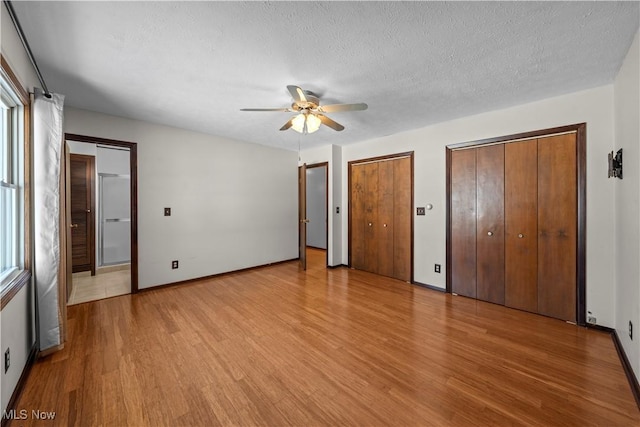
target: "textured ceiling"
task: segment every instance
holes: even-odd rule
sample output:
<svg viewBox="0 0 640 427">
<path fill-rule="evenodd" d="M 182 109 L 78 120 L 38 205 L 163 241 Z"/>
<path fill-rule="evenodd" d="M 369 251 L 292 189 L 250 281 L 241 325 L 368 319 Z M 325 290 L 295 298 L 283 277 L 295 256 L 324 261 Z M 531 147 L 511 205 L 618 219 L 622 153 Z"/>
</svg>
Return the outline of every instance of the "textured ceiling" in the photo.
<svg viewBox="0 0 640 427">
<path fill-rule="evenodd" d="M 329 144 L 342 145 L 388 135 L 460 117 L 611 83 L 639 26 L 639 2 L 14 2 L 14 7 L 50 90 L 66 95 L 66 105 L 247 141 L 291 149 Z M 280 112 L 240 112 L 241 107 L 289 107 L 288 83 L 319 93 L 322 104 L 367 102 L 368 111 L 329 114 L 347 128 L 341 133 L 325 127 L 310 135 L 277 131 L 293 114 Z"/>
</svg>

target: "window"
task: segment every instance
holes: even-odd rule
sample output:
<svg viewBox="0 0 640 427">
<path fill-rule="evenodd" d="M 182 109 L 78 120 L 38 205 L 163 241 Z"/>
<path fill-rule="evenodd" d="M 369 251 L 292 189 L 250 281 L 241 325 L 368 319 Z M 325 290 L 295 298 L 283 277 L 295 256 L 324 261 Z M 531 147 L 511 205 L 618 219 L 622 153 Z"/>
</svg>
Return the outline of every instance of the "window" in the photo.
<svg viewBox="0 0 640 427">
<path fill-rule="evenodd" d="M 14 89 L 14 83 L 6 72 L 4 62 L 0 76 L 0 111 L 2 115 L 0 123 L 0 261 L 0 289 L 4 298 L 5 290 L 16 281 L 25 268 L 25 163 L 25 125 L 24 121 L 25 111 L 23 99 Z"/>
</svg>

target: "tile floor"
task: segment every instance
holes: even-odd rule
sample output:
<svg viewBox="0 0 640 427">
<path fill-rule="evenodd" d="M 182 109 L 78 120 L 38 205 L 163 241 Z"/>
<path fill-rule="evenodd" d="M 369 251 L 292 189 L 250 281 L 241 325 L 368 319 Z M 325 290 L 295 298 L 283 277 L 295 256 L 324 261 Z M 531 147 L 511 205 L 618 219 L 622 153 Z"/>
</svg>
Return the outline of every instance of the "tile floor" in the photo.
<svg viewBox="0 0 640 427">
<path fill-rule="evenodd" d="M 91 276 L 89 272 L 74 273 L 72 278 L 73 286 L 71 294 L 67 305 L 73 305 L 130 293 L 130 264 L 127 265 L 98 268 L 95 276 Z"/>
</svg>

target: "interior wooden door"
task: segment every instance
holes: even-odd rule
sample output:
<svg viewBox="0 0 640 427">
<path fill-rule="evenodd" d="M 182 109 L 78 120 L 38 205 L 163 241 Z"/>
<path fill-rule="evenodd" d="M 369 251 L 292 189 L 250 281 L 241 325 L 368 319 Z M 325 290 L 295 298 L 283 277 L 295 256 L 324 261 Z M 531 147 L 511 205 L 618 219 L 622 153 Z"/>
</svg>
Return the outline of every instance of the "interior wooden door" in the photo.
<svg viewBox="0 0 640 427">
<path fill-rule="evenodd" d="M 576 137 L 574 133 L 538 139 L 538 312 L 548 316 L 571 321 L 576 321 L 577 239 L 577 212 Z"/>
<path fill-rule="evenodd" d="M 349 163 L 349 261 L 351 267 L 410 282 L 412 278 L 412 212 L 413 206 L 412 153 L 404 153 L 393 156 L 369 159 Z"/>
<path fill-rule="evenodd" d="M 71 154 L 69 167 L 70 173 L 71 224 L 72 260 L 72 272 L 90 271 L 95 276 L 95 219 L 94 215 L 95 185 L 95 158 L 91 156 Z"/>
<path fill-rule="evenodd" d="M 413 208 L 412 183 L 412 157 L 403 157 L 393 161 L 393 263 L 393 277 L 408 282 L 412 280 L 412 212 Z"/>
<path fill-rule="evenodd" d="M 306 270 L 307 266 L 306 247 L 306 228 L 308 220 L 306 216 L 306 164 L 299 167 L 299 240 L 299 265 L 302 270 Z"/>
<path fill-rule="evenodd" d="M 376 226 L 376 230 L 378 234 L 377 244 L 377 260 L 378 274 L 390 277 L 394 277 L 394 176 L 394 166 L 395 160 L 378 162 L 378 193 L 377 210 L 378 222 Z"/>
<path fill-rule="evenodd" d="M 537 220 L 538 216 L 537 139 L 510 143 L 505 145 L 505 235 L 506 239 L 505 264 L 505 305 L 515 308 L 532 312 L 538 312 L 538 277 L 538 269 Z"/>
<path fill-rule="evenodd" d="M 365 179 L 364 216 L 365 223 L 364 244 L 364 270 L 375 273 L 379 273 L 378 262 L 378 242 L 379 234 L 378 227 L 380 226 L 378 215 L 379 163 L 377 162 L 363 164 Z"/>
<path fill-rule="evenodd" d="M 476 298 L 476 188 L 476 149 L 465 149 L 451 152 L 450 175 L 450 243 L 451 251 L 450 266 L 451 288 L 452 292 L 461 295 Z"/>
<path fill-rule="evenodd" d="M 476 148 L 476 199 L 477 209 L 476 240 L 476 294 L 478 299 L 504 305 L 505 298 L 505 285 L 504 264 L 505 260 L 504 223 L 504 145 L 500 144 Z"/>
</svg>

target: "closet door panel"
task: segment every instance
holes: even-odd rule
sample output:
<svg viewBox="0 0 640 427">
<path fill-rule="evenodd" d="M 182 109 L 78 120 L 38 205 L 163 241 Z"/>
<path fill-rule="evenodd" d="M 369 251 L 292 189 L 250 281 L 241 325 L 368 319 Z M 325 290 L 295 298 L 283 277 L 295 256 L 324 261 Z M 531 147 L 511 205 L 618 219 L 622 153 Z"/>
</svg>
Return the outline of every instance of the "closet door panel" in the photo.
<svg viewBox="0 0 640 427">
<path fill-rule="evenodd" d="M 450 201 L 451 209 L 450 216 L 451 238 L 451 288 L 453 293 L 474 298 L 476 297 L 476 149 L 471 149 L 451 151 L 450 184 Z"/>
<path fill-rule="evenodd" d="M 376 225 L 376 231 L 378 235 L 378 274 L 390 277 L 394 276 L 394 229 L 393 225 L 394 213 L 394 172 L 393 161 L 380 161 L 378 167 L 378 222 Z"/>
<path fill-rule="evenodd" d="M 505 305 L 510 307 L 537 313 L 538 307 L 538 281 L 537 276 L 538 272 L 537 259 L 538 255 L 537 236 L 537 188 L 538 184 L 537 171 L 537 140 L 533 140 L 510 143 L 505 145 Z"/>
<path fill-rule="evenodd" d="M 350 226 L 351 236 L 351 267 L 358 269 L 365 269 L 365 229 L 366 225 L 364 212 L 365 214 L 365 169 L 364 165 L 352 165 L 351 170 L 351 222 Z"/>
<path fill-rule="evenodd" d="M 364 260 L 364 270 L 378 274 L 378 241 L 379 237 L 378 226 L 378 188 L 379 190 L 378 175 L 379 166 L 377 162 L 363 165 L 364 169 L 365 181 L 364 213 L 365 219 Z"/>
<path fill-rule="evenodd" d="M 576 321 L 576 291 L 577 209 L 576 146 L 574 133 L 538 139 L 538 231 L 539 235 L 538 248 L 538 310 L 541 314 L 565 320 Z"/>
<path fill-rule="evenodd" d="M 477 259 L 477 299 L 504 305 L 505 298 L 504 261 L 504 145 L 500 144 L 478 148 L 476 154 L 477 204 L 477 238 L 476 242 Z"/>
<path fill-rule="evenodd" d="M 411 258 L 412 232 L 411 228 L 412 220 L 412 176 L 411 159 L 407 157 L 395 160 L 392 162 L 394 170 L 393 176 L 394 180 L 393 187 L 393 217 L 394 259 L 393 264 L 394 270 L 393 277 L 407 282 L 411 281 L 411 266 L 412 262 Z"/>
</svg>

